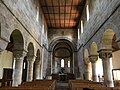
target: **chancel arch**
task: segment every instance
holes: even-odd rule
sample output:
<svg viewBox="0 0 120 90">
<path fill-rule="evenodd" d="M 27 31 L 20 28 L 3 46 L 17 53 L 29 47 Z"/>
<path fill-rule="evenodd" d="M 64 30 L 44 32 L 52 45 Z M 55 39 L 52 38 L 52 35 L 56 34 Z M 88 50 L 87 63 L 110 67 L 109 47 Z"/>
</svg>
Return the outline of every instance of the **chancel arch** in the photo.
<svg viewBox="0 0 120 90">
<path fill-rule="evenodd" d="M 73 73 L 74 71 L 74 48 L 75 48 L 73 44 L 73 43 L 68 40 L 64 39 L 59 39 L 56 41 L 53 42 L 55 43 L 52 42 L 49 49 L 51 50 L 50 54 L 51 53 L 50 57 L 51 55 L 51 74 L 54 73 Z M 61 60 L 64 60 L 64 71 L 62 70 L 63 68 L 61 66 Z M 70 65 L 70 67 L 68 67 L 68 62 Z M 57 65 L 57 69 L 56 67 Z"/>
</svg>

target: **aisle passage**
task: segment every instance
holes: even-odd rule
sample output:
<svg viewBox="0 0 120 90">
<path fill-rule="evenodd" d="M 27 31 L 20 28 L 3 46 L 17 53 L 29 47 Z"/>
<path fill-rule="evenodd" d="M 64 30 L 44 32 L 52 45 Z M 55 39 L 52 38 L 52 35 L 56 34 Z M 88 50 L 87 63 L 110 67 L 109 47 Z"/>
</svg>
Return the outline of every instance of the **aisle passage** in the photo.
<svg viewBox="0 0 120 90">
<path fill-rule="evenodd" d="M 56 86 L 56 90 L 69 90 L 69 88 L 68 83 L 61 82 L 57 82 Z"/>
</svg>

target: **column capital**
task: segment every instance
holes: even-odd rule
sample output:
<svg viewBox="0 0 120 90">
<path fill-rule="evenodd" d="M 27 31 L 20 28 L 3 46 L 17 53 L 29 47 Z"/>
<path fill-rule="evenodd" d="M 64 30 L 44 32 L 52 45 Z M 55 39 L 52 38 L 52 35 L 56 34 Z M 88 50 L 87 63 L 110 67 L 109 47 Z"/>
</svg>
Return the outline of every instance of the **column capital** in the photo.
<svg viewBox="0 0 120 90">
<path fill-rule="evenodd" d="M 98 59 L 98 55 L 90 55 L 89 58 L 91 63 L 95 63 Z"/>
<path fill-rule="evenodd" d="M 99 55 L 99 57 L 103 59 L 106 58 L 111 58 L 112 56 L 112 49 L 102 49 L 98 51 Z"/>
<path fill-rule="evenodd" d="M 40 61 L 40 56 L 36 56 L 36 61 L 40 62 L 38 61 Z"/>
<path fill-rule="evenodd" d="M 14 57 L 16 58 L 25 57 L 27 53 L 27 51 L 23 50 L 13 50 Z"/>
<path fill-rule="evenodd" d="M 85 58 L 84 60 L 85 64 L 88 64 L 90 62 L 89 58 Z"/>
<path fill-rule="evenodd" d="M 27 61 L 30 62 L 30 61 L 33 62 L 35 61 L 36 57 L 35 55 L 31 56 L 27 56 Z"/>
</svg>

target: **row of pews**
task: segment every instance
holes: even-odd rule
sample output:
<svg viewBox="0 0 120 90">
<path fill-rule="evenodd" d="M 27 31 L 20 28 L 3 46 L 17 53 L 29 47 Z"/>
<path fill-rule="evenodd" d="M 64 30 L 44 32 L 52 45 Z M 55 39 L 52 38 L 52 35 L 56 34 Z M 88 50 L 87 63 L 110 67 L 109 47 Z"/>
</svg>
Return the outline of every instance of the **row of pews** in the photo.
<svg viewBox="0 0 120 90">
<path fill-rule="evenodd" d="M 0 90 L 55 90 L 56 80 L 34 80 L 36 81 L 28 82 L 24 82 L 20 85 L 17 87 L 0 87 Z"/>
<path fill-rule="evenodd" d="M 106 87 L 106 85 L 102 84 L 104 83 L 90 81 L 86 80 L 69 80 L 69 84 L 70 90 L 120 90 L 120 88 L 118 87 L 113 87 L 115 88 L 111 87 Z"/>
</svg>

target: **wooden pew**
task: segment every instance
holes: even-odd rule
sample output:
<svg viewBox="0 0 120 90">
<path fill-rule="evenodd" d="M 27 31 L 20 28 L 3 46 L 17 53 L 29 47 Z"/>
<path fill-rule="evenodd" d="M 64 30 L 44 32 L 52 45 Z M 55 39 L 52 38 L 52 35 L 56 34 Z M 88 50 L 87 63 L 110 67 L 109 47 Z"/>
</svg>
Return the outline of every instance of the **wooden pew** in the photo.
<svg viewBox="0 0 120 90">
<path fill-rule="evenodd" d="M 20 85 L 17 87 L 1 87 L 0 90 L 55 90 L 56 81 L 54 80 L 34 80 L 36 81 L 28 82 L 24 82 Z"/>
<path fill-rule="evenodd" d="M 71 80 L 69 81 L 69 85 L 71 89 L 72 90 L 82 90 L 86 89 L 90 90 L 94 90 L 94 88 L 97 88 L 106 87 L 106 86 L 98 82 L 94 82 L 86 80 Z"/>
</svg>

